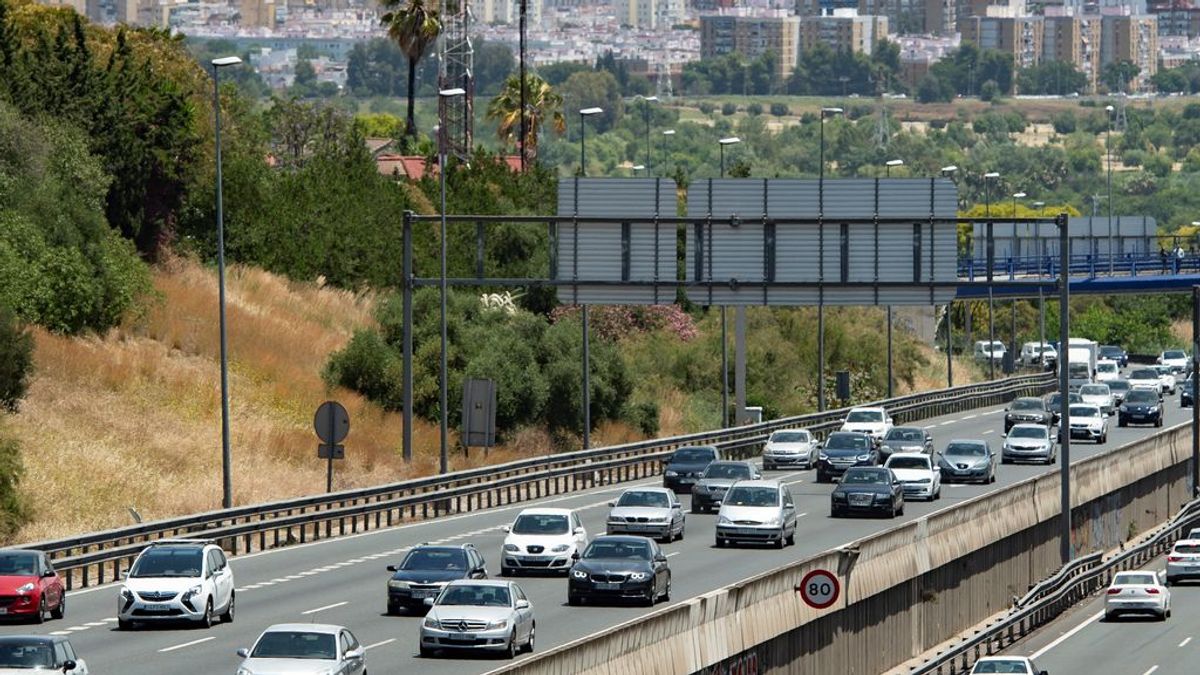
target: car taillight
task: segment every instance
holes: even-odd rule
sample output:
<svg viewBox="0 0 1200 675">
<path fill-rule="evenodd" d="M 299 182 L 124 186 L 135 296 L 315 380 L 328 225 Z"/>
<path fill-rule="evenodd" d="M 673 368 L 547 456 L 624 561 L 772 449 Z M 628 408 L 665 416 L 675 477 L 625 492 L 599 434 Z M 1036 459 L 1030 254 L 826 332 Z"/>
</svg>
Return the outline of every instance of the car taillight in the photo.
<svg viewBox="0 0 1200 675">
<path fill-rule="evenodd" d="M 1146 593 L 1151 594 L 1159 594 L 1159 590 L 1157 588 L 1151 587 L 1146 587 L 1148 588 L 1144 589 Z"/>
<path fill-rule="evenodd" d="M 1168 556 L 1168 562 L 1179 562 L 1183 561 L 1183 557 L 1181 556 Z"/>
<path fill-rule="evenodd" d="M 1122 590 L 1118 588 L 1109 588 L 1107 592 L 1107 594 L 1112 595 L 1119 594 Z"/>
</svg>

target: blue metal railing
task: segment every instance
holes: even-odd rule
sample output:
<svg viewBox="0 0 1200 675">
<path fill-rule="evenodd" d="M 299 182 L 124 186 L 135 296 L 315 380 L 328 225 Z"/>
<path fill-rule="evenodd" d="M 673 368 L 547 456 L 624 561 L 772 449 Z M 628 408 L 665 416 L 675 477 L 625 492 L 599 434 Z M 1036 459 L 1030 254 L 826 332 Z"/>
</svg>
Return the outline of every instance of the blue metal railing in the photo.
<svg viewBox="0 0 1200 675">
<path fill-rule="evenodd" d="M 1069 275 L 1093 278 L 1100 276 L 1123 276 L 1200 274 L 1200 255 L 1186 253 L 1181 257 L 1168 252 L 1165 256 L 1158 254 L 1125 254 L 1111 258 L 1101 255 L 1074 255 L 1070 258 Z M 1014 280 L 1019 277 L 1057 278 L 1062 264 L 1058 255 L 1039 256 L 996 257 L 993 262 L 993 278 Z M 958 277 L 973 281 L 987 278 L 987 258 L 960 258 L 958 262 Z"/>
</svg>

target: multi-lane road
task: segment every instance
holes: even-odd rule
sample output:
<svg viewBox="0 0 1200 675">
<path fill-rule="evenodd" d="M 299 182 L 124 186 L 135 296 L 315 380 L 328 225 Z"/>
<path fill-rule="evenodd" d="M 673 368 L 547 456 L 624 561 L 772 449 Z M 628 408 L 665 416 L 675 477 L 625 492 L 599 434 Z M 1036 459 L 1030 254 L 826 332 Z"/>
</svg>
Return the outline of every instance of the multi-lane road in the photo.
<svg viewBox="0 0 1200 675">
<path fill-rule="evenodd" d="M 421 543 L 472 543 L 483 553 L 493 574 L 498 573 L 498 557 L 504 534 L 502 530 L 522 508 L 541 504 L 579 509 L 590 537 L 603 533 L 607 504 L 628 486 L 658 483 L 656 479 L 584 492 L 239 557 L 232 562 L 237 584 L 237 615 L 234 624 L 219 624 L 209 630 L 175 626 L 152 627 L 130 632 L 116 630 L 116 585 L 78 590 L 69 594 L 67 618 L 39 626 L 0 624 L 0 634 L 33 633 L 66 634 L 94 672 L 127 675 L 168 672 L 177 675 L 209 675 L 235 672 L 239 660 L 234 650 L 251 644 L 260 631 L 272 623 L 300 621 L 342 624 L 351 628 L 367 648 L 367 668 L 376 675 L 420 669 L 422 673 L 481 673 L 499 666 L 496 660 L 457 657 L 423 660 L 416 656 L 420 617 L 384 615 L 386 565 L 399 562 L 406 550 Z M 897 521 L 828 518 L 830 485 L 816 485 L 811 471 L 777 472 L 767 474 L 791 484 L 800 517 L 795 546 L 779 550 L 763 548 L 717 549 L 714 544 L 715 514 L 687 514 L 686 539 L 665 546 L 673 576 L 673 602 L 678 602 L 889 527 Z M 537 622 L 537 645 L 540 651 L 591 634 L 651 611 L 640 607 L 567 607 L 565 578 L 517 578 L 531 599 Z M 1003 428 L 1002 409 L 997 407 L 930 419 L 919 423 L 932 431 L 938 449 L 954 438 L 983 438 L 999 450 Z M 987 486 L 945 486 L 941 502 L 909 502 L 902 520 L 913 519 L 1058 467 L 1003 465 L 996 484 Z M 1075 460 L 1155 432 L 1153 428 L 1117 428 L 1114 416 L 1107 446 L 1072 443 Z M 1181 423 L 1190 413 L 1179 409 L 1177 396 L 1168 398 L 1166 424 Z M 1185 610 L 1176 609 L 1175 626 L 1187 621 Z M 1185 588 L 1176 607 L 1186 606 Z M 1157 632 L 1158 626 L 1133 626 Z"/>
</svg>

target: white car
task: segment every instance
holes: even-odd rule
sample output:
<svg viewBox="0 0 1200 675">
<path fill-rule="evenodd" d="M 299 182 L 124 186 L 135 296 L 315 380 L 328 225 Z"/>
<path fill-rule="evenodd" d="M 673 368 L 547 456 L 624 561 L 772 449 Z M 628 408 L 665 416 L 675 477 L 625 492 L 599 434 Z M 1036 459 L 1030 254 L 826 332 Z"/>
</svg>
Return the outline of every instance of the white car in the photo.
<svg viewBox="0 0 1200 675">
<path fill-rule="evenodd" d="M 893 421 L 884 408 L 872 408 L 863 407 L 850 409 L 839 431 L 865 433 L 871 437 L 877 446 L 881 443 L 883 438 L 893 426 Z"/>
<path fill-rule="evenodd" d="M 1163 391 L 1161 379 L 1156 369 L 1146 367 L 1136 369 L 1131 372 L 1127 379 L 1129 381 L 1131 389 L 1142 387 L 1146 387 L 1155 389 L 1161 397 Z"/>
<path fill-rule="evenodd" d="M 45 673 L 54 672 L 69 675 L 89 675 L 89 669 L 84 660 L 78 657 L 70 642 L 65 636 L 45 635 L 0 635 L 0 674 L 21 674 L 33 671 Z"/>
<path fill-rule="evenodd" d="M 969 675 L 984 674 L 997 674 L 1001 673 L 1023 675 L 1048 675 L 1046 670 L 1038 670 L 1031 658 L 1015 656 L 989 656 L 978 659 L 971 670 Z"/>
<path fill-rule="evenodd" d="M 1081 438 L 1094 441 L 1098 444 L 1103 444 L 1107 442 L 1108 418 L 1098 406 L 1083 403 L 1070 405 L 1069 409 L 1070 419 L 1070 430 L 1071 438 Z"/>
<path fill-rule="evenodd" d="M 1104 414 L 1109 415 L 1113 414 L 1116 409 L 1116 404 L 1111 391 L 1107 384 L 1087 384 L 1080 387 L 1079 392 L 1082 402 L 1099 407 Z"/>
<path fill-rule="evenodd" d="M 234 618 L 235 588 L 233 573 L 221 548 L 207 540 L 176 539 L 155 541 L 139 554 L 118 593 L 118 629 L 127 630 L 139 622 L 188 620 L 210 628 L 217 618 L 224 622 L 232 622 Z"/>
<path fill-rule="evenodd" d="M 513 658 L 523 649 L 533 653 L 536 627 L 531 602 L 521 588 L 513 582 L 500 580 L 465 580 L 451 581 L 436 599 L 430 598 L 425 601 L 431 607 L 420 628 L 419 651 L 422 657 L 429 658 L 442 649 L 497 653 Z"/>
<path fill-rule="evenodd" d="M 1151 614 L 1163 621 L 1171 615 L 1171 597 L 1169 589 L 1160 583 L 1158 573 L 1151 570 L 1117 572 L 1106 593 L 1104 615 L 1106 620 L 1111 620 L 1122 614 Z"/>
<path fill-rule="evenodd" d="M 555 508 L 530 508 L 522 511 L 511 525 L 503 528 L 507 534 L 501 550 L 501 576 L 507 576 L 522 570 L 569 572 L 574 553 L 583 549 L 587 543 L 587 533 L 577 512 L 571 509 Z"/>
<path fill-rule="evenodd" d="M 1187 539 L 1176 541 L 1167 558 L 1165 585 L 1169 586 L 1181 580 L 1200 578 L 1200 539 L 1194 539 L 1191 534 Z"/>
<path fill-rule="evenodd" d="M 808 429 L 781 429 L 772 432 L 764 447 L 762 459 L 763 465 L 763 470 L 772 470 L 782 467 L 795 466 L 809 469 L 815 466 L 818 446 L 816 439 Z"/>
<path fill-rule="evenodd" d="M 1186 352 L 1179 350 L 1164 350 L 1156 360 L 1156 364 L 1167 366 L 1171 368 L 1173 372 L 1182 372 L 1187 370 L 1190 366 L 1190 360 Z"/>
<path fill-rule="evenodd" d="M 1029 366 L 1040 365 L 1044 366 L 1055 362 L 1057 358 L 1057 353 L 1054 347 L 1048 344 L 1035 342 L 1027 342 L 1023 344 L 1020 354 L 1020 361 L 1025 365 Z"/>
<path fill-rule="evenodd" d="M 1002 361 L 1007 350 L 1003 342 L 998 340 L 989 342 L 989 341 L 976 341 L 974 348 L 974 358 L 986 361 L 990 359 L 997 362 Z"/>
<path fill-rule="evenodd" d="M 290 675 L 326 675 L 330 673 L 341 675 L 366 675 L 365 649 L 347 628 L 335 625 L 294 623 L 272 625 L 261 634 L 252 647 L 236 650 L 243 659 L 235 675 L 273 675 L 281 672 Z"/>
<path fill-rule="evenodd" d="M 1095 377 L 1094 379 L 1096 383 L 1106 383 L 1120 378 L 1120 373 L 1118 364 L 1114 361 L 1105 359 L 1097 362 Z"/>
<path fill-rule="evenodd" d="M 1176 390 L 1177 383 L 1170 366 L 1162 365 L 1152 367 L 1157 371 L 1161 388 L 1163 393 L 1174 394 Z"/>
<path fill-rule="evenodd" d="M 899 480 L 903 488 L 905 500 L 917 498 L 932 501 L 940 498 L 941 482 L 941 472 L 934 464 L 931 456 L 924 453 L 897 453 L 890 456 L 884 466 L 892 471 Z"/>
</svg>

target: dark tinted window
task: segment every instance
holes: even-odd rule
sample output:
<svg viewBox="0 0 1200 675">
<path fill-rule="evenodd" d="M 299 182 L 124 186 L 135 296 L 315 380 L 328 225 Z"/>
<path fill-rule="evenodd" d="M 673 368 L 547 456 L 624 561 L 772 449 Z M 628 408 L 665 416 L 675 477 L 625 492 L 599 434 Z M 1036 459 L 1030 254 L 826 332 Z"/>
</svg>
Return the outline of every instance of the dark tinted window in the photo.
<svg viewBox="0 0 1200 675">
<path fill-rule="evenodd" d="M 1048 431 L 1045 427 L 1039 426 L 1014 426 L 1009 435 L 1012 438 L 1022 438 L 1045 439 L 1048 435 Z"/>
<path fill-rule="evenodd" d="M 614 541 L 601 539 L 591 543 L 583 554 L 583 558 L 592 559 L 620 559 L 649 560 L 651 556 L 649 543 L 629 540 L 622 540 Z"/>
<path fill-rule="evenodd" d="M 831 434 L 826 444 L 826 449 L 841 450 L 846 450 L 867 449 L 871 442 L 869 438 L 860 434 L 842 434 L 837 433 Z"/>
<path fill-rule="evenodd" d="M 512 528 L 512 532 L 518 534 L 542 534 L 546 535 L 563 534 L 569 531 L 567 516 L 554 514 L 524 514 L 518 517 Z"/>
<path fill-rule="evenodd" d="M 1126 395 L 1125 402 L 1128 404 L 1145 404 L 1156 405 L 1159 401 L 1159 397 L 1155 392 L 1139 389 L 1137 390 L 1132 390 Z"/>
<path fill-rule="evenodd" d="M 882 422 L 884 418 L 882 412 L 878 411 L 851 411 L 845 420 L 850 423 L 873 423 Z"/>
<path fill-rule="evenodd" d="M 1042 410 L 1044 405 L 1040 399 L 1019 399 L 1013 402 L 1011 409 L 1017 411 Z"/>
<path fill-rule="evenodd" d="M 626 491 L 617 502 L 617 506 L 628 507 L 649 507 L 666 508 L 670 506 L 669 499 L 665 493 L 654 491 Z"/>
<path fill-rule="evenodd" d="M 716 453 L 714 449 L 710 448 L 684 448 L 676 451 L 672 457 L 672 461 L 677 462 L 685 462 L 689 463 L 696 462 L 713 461 L 716 457 Z"/>
<path fill-rule="evenodd" d="M 52 649 L 49 643 L 38 641 L 23 644 L 15 641 L 11 642 L 0 643 L 0 667 L 19 669 L 34 669 L 40 667 L 51 668 L 54 664 L 54 658 Z"/>
<path fill-rule="evenodd" d="M 1127 392 L 1130 388 L 1130 384 L 1124 380 L 1115 380 L 1107 383 L 1111 392 L 1117 393 L 1118 392 Z"/>
<path fill-rule="evenodd" d="M 734 486 L 727 495 L 724 504 L 735 506 L 748 506 L 755 507 L 774 506 L 779 503 L 779 493 L 777 488 L 771 487 L 762 487 L 740 486 Z"/>
<path fill-rule="evenodd" d="M 0 576 L 33 576 L 37 574 L 38 554 L 33 552 L 5 552 L 0 554 Z"/>
<path fill-rule="evenodd" d="M 843 477 L 841 483 L 855 485 L 882 484 L 890 484 L 890 477 L 887 471 L 876 470 L 848 470 Z"/>
<path fill-rule="evenodd" d="M 145 551 L 138 559 L 130 573 L 130 577 L 200 577 L 205 557 L 201 548 L 172 548 L 151 548 Z"/>
<path fill-rule="evenodd" d="M 930 469 L 929 459 L 925 457 L 894 457 L 888 459 L 887 467 L 891 469 Z"/>
<path fill-rule="evenodd" d="M 1174 360 L 1181 359 L 1186 359 L 1187 357 L 1186 353 L 1182 351 L 1176 350 L 1172 350 L 1168 351 L 1165 351 L 1163 355 L 1164 359 L 1170 359 Z"/>
<path fill-rule="evenodd" d="M 465 570 L 467 566 L 467 557 L 465 551 L 458 549 L 423 549 L 419 548 L 409 552 L 401 568 L 405 570 L 435 570 L 442 571 Z"/>
<path fill-rule="evenodd" d="M 332 660 L 337 658 L 337 647 L 335 636 L 331 634 L 299 631 L 277 631 L 263 634 L 250 656 L 254 658 L 275 658 Z"/>
</svg>

